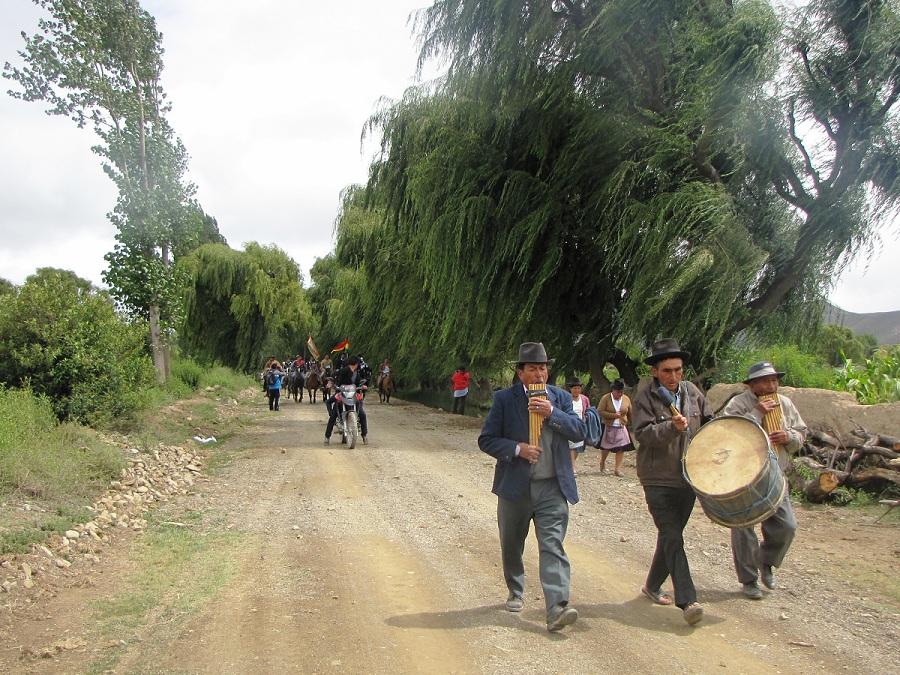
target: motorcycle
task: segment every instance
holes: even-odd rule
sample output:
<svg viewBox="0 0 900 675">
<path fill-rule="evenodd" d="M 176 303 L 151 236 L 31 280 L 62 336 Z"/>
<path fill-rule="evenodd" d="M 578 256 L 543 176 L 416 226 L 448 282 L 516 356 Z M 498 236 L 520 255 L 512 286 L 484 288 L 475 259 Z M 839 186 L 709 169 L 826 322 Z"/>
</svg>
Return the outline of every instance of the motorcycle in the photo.
<svg viewBox="0 0 900 675">
<path fill-rule="evenodd" d="M 342 439 L 342 443 L 346 443 L 350 449 L 355 448 L 357 439 L 362 435 L 359 419 L 359 408 L 362 404 L 362 395 L 365 390 L 365 380 L 360 380 L 360 388 L 353 384 L 340 385 L 335 403 L 338 407 L 338 424 Z"/>
</svg>

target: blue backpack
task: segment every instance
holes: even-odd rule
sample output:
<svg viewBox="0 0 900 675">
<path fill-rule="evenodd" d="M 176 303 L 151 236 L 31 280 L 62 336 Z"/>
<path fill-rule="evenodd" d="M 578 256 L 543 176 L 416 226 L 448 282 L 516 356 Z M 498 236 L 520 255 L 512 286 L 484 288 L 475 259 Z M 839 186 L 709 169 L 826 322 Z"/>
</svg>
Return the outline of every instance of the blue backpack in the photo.
<svg viewBox="0 0 900 675">
<path fill-rule="evenodd" d="M 586 425 L 587 431 L 585 438 L 585 446 L 598 447 L 603 433 L 603 427 L 599 413 L 596 407 L 590 406 L 584 412 L 584 420 Z"/>
</svg>

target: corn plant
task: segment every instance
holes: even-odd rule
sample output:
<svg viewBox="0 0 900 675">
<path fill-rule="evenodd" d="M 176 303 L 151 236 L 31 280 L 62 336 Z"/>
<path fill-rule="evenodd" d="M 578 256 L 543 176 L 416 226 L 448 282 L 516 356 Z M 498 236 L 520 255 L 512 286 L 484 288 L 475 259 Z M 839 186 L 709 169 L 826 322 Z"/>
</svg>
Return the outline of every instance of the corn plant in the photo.
<svg viewBox="0 0 900 675">
<path fill-rule="evenodd" d="M 873 404 L 900 401 L 900 347 L 895 347 L 891 349 L 881 349 L 875 352 L 871 358 L 864 360 L 864 364 L 854 364 L 852 359 L 845 358 L 843 367 L 838 370 L 838 378 L 843 387 L 856 395 L 858 401 L 863 404 Z"/>
</svg>

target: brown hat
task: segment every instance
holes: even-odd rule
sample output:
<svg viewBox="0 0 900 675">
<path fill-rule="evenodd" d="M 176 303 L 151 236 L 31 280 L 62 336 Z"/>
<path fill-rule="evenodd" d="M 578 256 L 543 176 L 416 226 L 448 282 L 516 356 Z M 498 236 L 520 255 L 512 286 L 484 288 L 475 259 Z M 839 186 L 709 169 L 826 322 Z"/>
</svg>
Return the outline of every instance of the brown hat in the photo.
<svg viewBox="0 0 900 675">
<path fill-rule="evenodd" d="M 767 361 L 763 361 L 751 365 L 748 370 L 748 376 L 743 382 L 747 384 L 754 379 L 775 375 L 780 379 L 786 373 L 776 371 L 772 363 Z"/>
<path fill-rule="evenodd" d="M 580 378 L 576 376 L 572 376 L 574 377 L 569 378 L 565 385 L 568 387 L 575 387 L 573 386 L 583 387 L 583 384 Z"/>
<path fill-rule="evenodd" d="M 527 342 L 520 345 L 518 359 L 510 362 L 511 364 L 526 363 L 552 364 L 556 359 L 548 359 L 543 343 Z"/>
<path fill-rule="evenodd" d="M 653 366 L 660 361 L 671 358 L 680 358 L 685 361 L 691 357 L 691 353 L 682 350 L 675 339 L 671 338 L 664 338 L 653 343 L 651 347 L 651 355 L 644 359 L 644 363 Z"/>
</svg>

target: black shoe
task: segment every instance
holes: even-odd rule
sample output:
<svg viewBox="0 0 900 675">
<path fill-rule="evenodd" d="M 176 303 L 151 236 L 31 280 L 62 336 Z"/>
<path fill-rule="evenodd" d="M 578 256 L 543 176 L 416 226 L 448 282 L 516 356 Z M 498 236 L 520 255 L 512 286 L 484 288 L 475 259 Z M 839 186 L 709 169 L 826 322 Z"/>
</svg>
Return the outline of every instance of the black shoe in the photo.
<svg viewBox="0 0 900 675">
<path fill-rule="evenodd" d="M 701 621 L 704 613 L 703 607 L 695 601 L 683 609 L 683 618 L 688 624 L 693 626 Z"/>
<path fill-rule="evenodd" d="M 554 632 L 561 630 L 565 626 L 575 623 L 578 617 L 578 612 L 573 608 L 560 604 L 556 604 L 550 611 L 547 616 L 547 631 Z"/>
<path fill-rule="evenodd" d="M 772 566 L 763 564 L 761 572 L 761 578 L 764 585 L 770 590 L 775 590 L 777 587 L 777 583 Z"/>
<path fill-rule="evenodd" d="M 749 599 L 756 600 L 762 600 L 763 594 L 756 581 L 745 583 L 744 582 L 742 591 L 744 596 Z"/>
<path fill-rule="evenodd" d="M 513 593 L 510 593 L 505 605 L 507 611 L 516 613 L 522 611 L 524 607 L 524 599 L 520 596 Z"/>
</svg>

